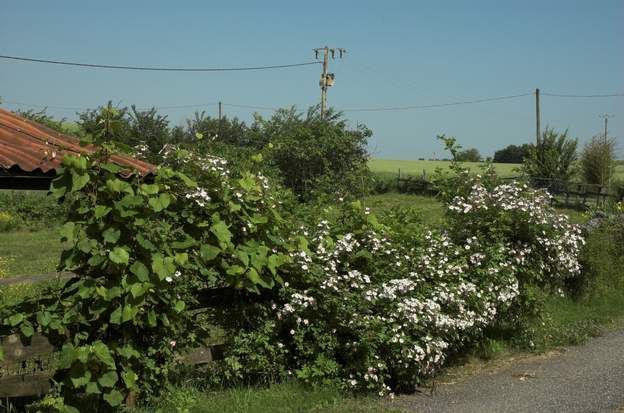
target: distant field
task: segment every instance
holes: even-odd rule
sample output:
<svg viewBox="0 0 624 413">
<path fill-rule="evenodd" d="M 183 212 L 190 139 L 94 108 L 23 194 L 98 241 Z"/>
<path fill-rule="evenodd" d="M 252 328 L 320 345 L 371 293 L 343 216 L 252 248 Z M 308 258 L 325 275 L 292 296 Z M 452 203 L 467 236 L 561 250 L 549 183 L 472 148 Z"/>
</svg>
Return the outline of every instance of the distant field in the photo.
<svg viewBox="0 0 624 413">
<path fill-rule="evenodd" d="M 450 161 L 409 160 L 397 160 L 371 159 L 368 164 L 371 171 L 385 175 L 388 174 L 397 175 L 400 168 L 401 174 L 412 175 L 422 175 L 424 170 L 427 175 L 434 172 L 436 168 L 448 168 Z M 517 176 L 521 174 L 513 169 L 520 168 L 520 164 L 511 164 L 495 163 L 494 165 L 499 176 L 504 177 Z M 616 180 L 624 181 L 624 162 L 618 161 L 615 167 L 614 176 Z M 473 170 L 478 171 L 479 167 L 483 163 L 469 162 L 463 163 Z"/>
<path fill-rule="evenodd" d="M 434 172 L 436 168 L 448 168 L 450 161 L 409 160 L 397 160 L 371 159 L 369 162 L 369 168 L 376 173 L 397 175 L 400 168 L 401 174 L 412 175 L 422 175 L 424 170 L 427 175 Z M 506 164 L 498 163 L 494 165 L 498 174 L 503 177 L 516 176 L 521 173 L 515 172 L 513 168 L 518 168 L 520 164 Z M 471 162 L 464 163 L 473 170 L 478 171 L 479 167 L 483 163 Z"/>
</svg>

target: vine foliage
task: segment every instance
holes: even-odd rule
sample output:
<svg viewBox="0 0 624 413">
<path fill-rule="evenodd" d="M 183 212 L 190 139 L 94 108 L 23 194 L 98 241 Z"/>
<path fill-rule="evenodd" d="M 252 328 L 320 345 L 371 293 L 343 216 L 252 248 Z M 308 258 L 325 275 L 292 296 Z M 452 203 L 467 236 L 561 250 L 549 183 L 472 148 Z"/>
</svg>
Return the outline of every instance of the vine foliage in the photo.
<svg viewBox="0 0 624 413">
<path fill-rule="evenodd" d="M 59 199 L 71 200 L 70 217 L 60 230 L 64 248 L 58 269 L 78 274 L 59 289 L 49 289 L 37 297 L 27 297 L 13 306 L 0 308 L 0 336 L 18 332 L 26 343 L 35 333 L 44 334 L 61 352 L 54 381 L 69 413 L 87 403 L 105 410 L 157 391 L 166 382 L 173 366 L 185 349 L 200 345 L 208 335 L 207 323 L 203 323 L 198 298 L 202 292 L 218 289 L 255 294 L 283 283 L 276 270 L 289 260 L 279 236 L 282 220 L 269 201 L 268 186 L 263 177 L 249 173 L 238 177 L 230 177 L 224 161 L 213 158 L 204 160 L 195 180 L 180 171 L 160 166 L 152 180 L 130 172 L 108 161 L 112 147 L 106 145 L 102 151 L 89 156 L 65 157 L 62 170 L 51 186 L 51 192 Z"/>
</svg>

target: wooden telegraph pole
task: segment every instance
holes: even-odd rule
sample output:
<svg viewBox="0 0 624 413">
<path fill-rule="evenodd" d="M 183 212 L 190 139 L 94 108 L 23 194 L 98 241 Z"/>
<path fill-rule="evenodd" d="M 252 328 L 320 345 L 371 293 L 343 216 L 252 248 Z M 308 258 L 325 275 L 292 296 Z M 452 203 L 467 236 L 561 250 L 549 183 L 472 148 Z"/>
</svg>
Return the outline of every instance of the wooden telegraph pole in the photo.
<svg viewBox="0 0 624 413">
<path fill-rule="evenodd" d="M 614 116 L 612 115 L 604 114 L 599 117 L 604 119 L 604 140 L 605 144 L 607 143 L 608 139 L 608 119 Z"/>
<path fill-rule="evenodd" d="M 539 88 L 536 88 L 535 92 L 536 118 L 536 143 L 538 150 L 541 144 L 541 128 L 540 121 L 541 123 L 540 106 L 540 101 Z"/>
<path fill-rule="evenodd" d="M 329 87 L 333 86 L 335 77 L 334 73 L 328 73 L 328 67 L 329 57 L 330 53 L 333 60 L 337 52 L 341 59 L 346 52 L 346 50 L 342 48 L 331 48 L 324 46 L 326 47 L 314 49 L 316 58 L 318 59 L 319 52 L 323 52 L 323 72 L 319 84 L 321 91 L 321 118 L 324 120 L 327 109 L 327 92 Z"/>
</svg>

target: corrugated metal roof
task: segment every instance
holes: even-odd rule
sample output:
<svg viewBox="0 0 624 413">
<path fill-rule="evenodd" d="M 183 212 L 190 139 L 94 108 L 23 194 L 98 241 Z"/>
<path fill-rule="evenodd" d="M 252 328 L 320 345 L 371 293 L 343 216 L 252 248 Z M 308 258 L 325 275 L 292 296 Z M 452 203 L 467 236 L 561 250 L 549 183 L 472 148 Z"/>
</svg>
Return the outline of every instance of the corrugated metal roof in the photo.
<svg viewBox="0 0 624 413">
<path fill-rule="evenodd" d="M 91 145 L 81 146 L 77 138 L 62 134 L 48 127 L 26 119 L 14 113 L 0 109 L 0 169 L 33 173 L 47 173 L 55 171 L 61 164 L 65 154 L 77 155 L 82 154 L 95 153 L 96 147 Z M 122 155 L 112 155 L 110 161 L 121 166 L 126 167 L 130 170 L 135 170 L 144 175 L 154 173 L 156 169 L 154 165 Z"/>
</svg>

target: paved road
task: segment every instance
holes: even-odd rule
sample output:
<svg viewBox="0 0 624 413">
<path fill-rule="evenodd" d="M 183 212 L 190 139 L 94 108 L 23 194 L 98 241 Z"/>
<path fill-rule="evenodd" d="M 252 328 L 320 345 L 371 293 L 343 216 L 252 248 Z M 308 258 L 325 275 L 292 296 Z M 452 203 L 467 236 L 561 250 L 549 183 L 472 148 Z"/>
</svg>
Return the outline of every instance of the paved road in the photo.
<svg viewBox="0 0 624 413">
<path fill-rule="evenodd" d="M 463 379 L 457 383 L 437 384 L 435 394 L 426 393 L 400 397 L 397 404 L 411 411 L 439 413 L 443 412 L 468 413 L 546 412 L 551 413 L 602 412 L 619 413 L 624 412 L 624 331 L 608 333 L 601 337 L 593 339 L 583 346 L 571 347 L 564 352 L 550 357 L 531 358 L 513 363 L 490 372 L 482 373 Z"/>
</svg>

